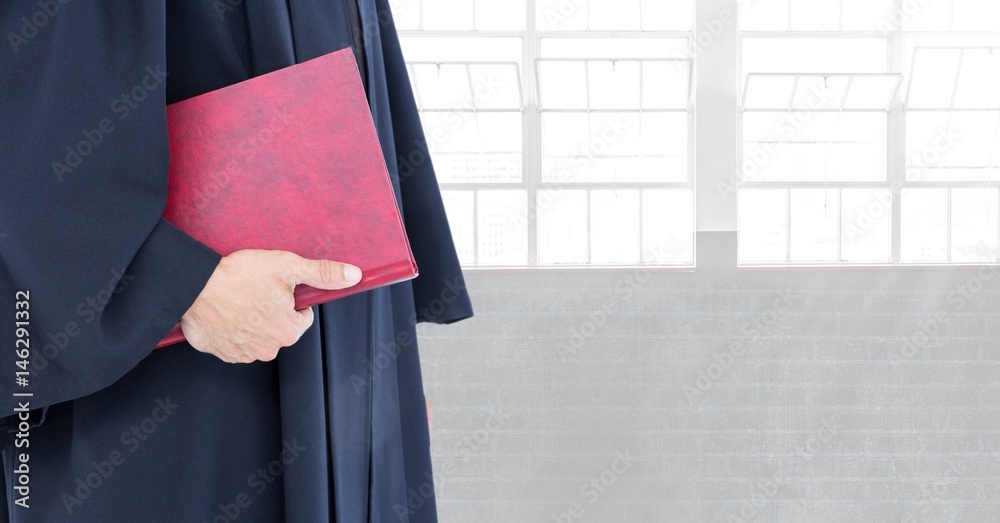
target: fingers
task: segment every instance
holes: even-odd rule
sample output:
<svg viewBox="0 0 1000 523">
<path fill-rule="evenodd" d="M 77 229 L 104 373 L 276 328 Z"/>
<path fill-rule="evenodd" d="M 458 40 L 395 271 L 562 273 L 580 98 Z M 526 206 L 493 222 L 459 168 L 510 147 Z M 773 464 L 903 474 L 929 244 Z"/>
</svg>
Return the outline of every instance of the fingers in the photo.
<svg viewBox="0 0 1000 523">
<path fill-rule="evenodd" d="M 329 290 L 336 290 L 350 287 L 358 283 L 361 279 L 362 274 L 359 268 L 353 265 L 329 260 L 309 260 L 293 254 L 294 258 L 289 258 L 294 265 L 293 273 L 295 277 L 294 284 L 304 284 L 318 289 Z"/>
</svg>

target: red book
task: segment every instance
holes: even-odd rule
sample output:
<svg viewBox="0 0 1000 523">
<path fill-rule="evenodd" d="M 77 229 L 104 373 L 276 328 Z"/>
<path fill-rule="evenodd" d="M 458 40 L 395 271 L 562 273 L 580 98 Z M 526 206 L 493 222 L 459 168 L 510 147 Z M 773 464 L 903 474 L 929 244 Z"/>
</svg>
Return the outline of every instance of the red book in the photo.
<svg viewBox="0 0 1000 523">
<path fill-rule="evenodd" d="M 300 309 L 415 277 L 417 272 L 353 53 L 346 49 L 167 106 L 167 118 L 170 149 L 169 189 L 164 218 L 224 256 L 241 249 L 287 250 L 311 259 L 330 259 L 357 265 L 364 273 L 361 282 L 348 289 L 325 291 L 301 285 L 295 289 L 296 307 Z M 157 348 L 184 340 L 178 324 Z"/>
</svg>

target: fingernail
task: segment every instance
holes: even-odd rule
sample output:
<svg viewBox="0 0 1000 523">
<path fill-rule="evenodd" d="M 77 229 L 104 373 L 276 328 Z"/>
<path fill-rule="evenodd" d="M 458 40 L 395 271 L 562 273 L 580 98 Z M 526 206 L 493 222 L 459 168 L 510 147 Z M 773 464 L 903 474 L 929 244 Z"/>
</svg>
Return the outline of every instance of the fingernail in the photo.
<svg viewBox="0 0 1000 523">
<path fill-rule="evenodd" d="M 362 274 L 360 269 L 356 266 L 348 264 L 344 264 L 344 277 L 346 281 L 355 283 L 361 280 Z"/>
</svg>

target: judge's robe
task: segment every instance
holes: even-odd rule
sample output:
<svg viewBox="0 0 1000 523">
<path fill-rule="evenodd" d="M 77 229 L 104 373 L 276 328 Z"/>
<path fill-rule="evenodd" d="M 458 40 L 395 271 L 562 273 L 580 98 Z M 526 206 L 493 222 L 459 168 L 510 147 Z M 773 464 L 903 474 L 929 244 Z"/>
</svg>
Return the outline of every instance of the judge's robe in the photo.
<svg viewBox="0 0 1000 523">
<path fill-rule="evenodd" d="M 316 0 L 35 2 L 26 0 L 0 3 L 0 23 L 10 47 L 0 50 L 0 343 L 0 410 L 8 512 L 0 516 L 14 522 L 287 522 L 436 521 L 428 432 L 415 333 L 416 322 L 451 323 L 473 315 L 420 124 L 387 0 Z M 164 105 L 356 44 L 373 115 L 420 273 L 417 279 L 318 306 L 315 323 L 296 345 L 281 350 L 275 362 L 231 365 L 183 344 L 155 351 L 153 347 L 191 305 L 218 264 L 219 256 L 162 219 L 168 163 Z M 23 309 L 30 310 L 30 381 L 24 388 L 15 383 L 15 317 Z M 26 479 L 12 471 L 26 450 L 29 457 L 29 499 L 11 488 Z M 30 429 L 27 439 L 18 437 L 19 414 Z M 31 412 L 17 412 L 25 399 Z"/>
</svg>

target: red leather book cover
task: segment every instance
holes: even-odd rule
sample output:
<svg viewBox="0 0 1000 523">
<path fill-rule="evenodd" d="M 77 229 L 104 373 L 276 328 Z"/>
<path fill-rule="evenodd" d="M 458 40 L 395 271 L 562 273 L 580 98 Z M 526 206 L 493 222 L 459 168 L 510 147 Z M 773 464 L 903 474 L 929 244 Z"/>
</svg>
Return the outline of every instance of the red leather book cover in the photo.
<svg viewBox="0 0 1000 523">
<path fill-rule="evenodd" d="M 417 272 L 353 53 L 346 49 L 167 106 L 167 118 L 170 149 L 169 187 L 164 218 L 224 256 L 241 249 L 287 250 L 311 259 L 330 259 L 358 265 L 364 273 L 361 282 L 348 289 L 325 291 L 301 285 L 295 289 L 296 307 L 300 309 L 415 277 Z M 162 347 L 184 340 L 179 324 L 157 347 Z"/>
</svg>

